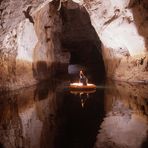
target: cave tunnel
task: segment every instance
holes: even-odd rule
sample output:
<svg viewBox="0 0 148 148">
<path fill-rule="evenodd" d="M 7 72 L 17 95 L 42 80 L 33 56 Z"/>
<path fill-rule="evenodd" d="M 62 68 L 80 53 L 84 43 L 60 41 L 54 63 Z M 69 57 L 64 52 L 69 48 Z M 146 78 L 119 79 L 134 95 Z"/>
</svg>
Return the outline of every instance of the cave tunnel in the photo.
<svg viewBox="0 0 148 148">
<path fill-rule="evenodd" d="M 70 59 L 69 64 L 68 71 L 71 76 L 71 80 L 73 81 L 78 80 L 78 71 L 82 69 L 87 77 L 89 81 L 89 82 L 98 83 L 102 82 L 105 78 L 105 70 L 101 49 L 101 42 L 95 30 L 91 24 L 90 18 L 88 13 L 84 7 L 80 7 L 78 6 L 75 8 L 70 8 L 62 6 L 60 12 L 60 13 L 62 20 L 62 34 L 61 39 L 62 47 L 67 50 L 70 54 Z"/>
<path fill-rule="evenodd" d="M 148 126 L 147 122 L 148 108 L 148 60 L 147 35 L 148 17 L 146 14 L 148 6 L 146 0 L 130 0 L 128 5 L 127 0 L 119 1 L 111 0 L 107 1 L 103 0 L 85 0 L 83 6 L 75 3 L 82 0 L 34 0 L 30 1 L 26 0 L 22 1 L 16 0 L 12 1 L 4 0 L 0 0 L 0 34 L 1 32 L 0 41 L 0 148 L 101 148 L 148 148 Z M 94 90 L 71 90 L 69 86 L 71 82 L 77 82 L 79 79 L 79 71 L 82 69 L 87 77 L 89 83 L 97 84 Z M 109 81 L 103 83 L 106 77 Z"/>
</svg>

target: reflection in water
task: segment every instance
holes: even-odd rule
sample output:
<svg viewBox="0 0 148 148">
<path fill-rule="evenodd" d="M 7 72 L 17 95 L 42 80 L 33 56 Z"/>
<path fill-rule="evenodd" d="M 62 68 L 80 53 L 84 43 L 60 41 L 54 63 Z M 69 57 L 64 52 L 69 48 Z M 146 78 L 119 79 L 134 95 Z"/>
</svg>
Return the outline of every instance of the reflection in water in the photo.
<svg viewBox="0 0 148 148">
<path fill-rule="evenodd" d="M 33 87 L 5 94 L 0 94 L 0 147 L 9 148 L 23 147 L 24 148 L 94 148 L 141 148 L 148 147 L 147 142 L 147 135 L 148 127 L 147 123 L 148 107 L 148 92 L 147 94 L 148 86 L 144 85 L 137 85 L 139 86 L 123 83 L 107 84 L 107 86 L 102 86 L 97 88 L 96 92 L 69 92 L 64 90 L 64 86 L 65 82 L 54 80 L 47 83 L 43 83 Z"/>
<path fill-rule="evenodd" d="M 90 94 L 89 93 L 89 97 L 85 103 L 85 107 L 83 108 L 82 109 L 81 103 L 81 99 L 79 95 L 72 94 L 66 91 L 63 97 L 63 103 L 62 107 L 60 111 L 60 118 L 63 119 L 63 123 L 59 124 L 61 128 L 57 128 L 61 131 L 58 132 L 58 136 L 56 138 L 56 147 L 61 148 L 89 148 L 93 147 L 94 143 L 95 143 L 96 139 L 97 132 L 102 121 L 104 114 L 103 109 L 104 111 L 103 99 L 104 91 L 103 90 Z"/>
<path fill-rule="evenodd" d="M 85 105 L 87 100 L 89 99 L 91 93 L 95 93 L 96 92 L 96 88 L 95 90 L 88 90 L 80 91 L 74 90 L 76 91 L 70 91 L 71 94 L 74 94 L 79 96 L 82 108 L 84 108 Z"/>
<path fill-rule="evenodd" d="M 101 128 L 98 133 L 96 142 L 95 147 L 98 148 L 102 147 L 104 148 L 108 147 L 113 148 L 140 148 L 140 147 L 144 148 L 148 147 L 148 126 L 147 122 L 148 108 L 148 94 L 147 89 L 148 91 L 148 86 L 146 85 L 135 85 L 124 83 L 115 83 L 115 86 L 111 89 L 106 89 L 105 92 L 105 99 L 104 97 L 105 105 L 106 115 L 103 120 L 104 120 L 101 124 Z"/>
<path fill-rule="evenodd" d="M 82 94 L 84 93 L 80 94 L 80 99 L 82 108 L 84 108 L 85 105 L 87 100 L 89 99 L 89 94 L 88 93 L 84 94 L 86 93 Z"/>
<path fill-rule="evenodd" d="M 47 83 L 37 85 L 28 89 L 24 89 L 6 94 L 1 95 L 0 98 L 0 142 L 3 147 L 8 148 L 25 147 L 23 148 L 34 147 L 42 147 L 42 145 L 45 145 L 45 147 L 52 147 L 53 143 L 52 139 L 55 127 L 52 125 L 54 125 L 53 121 L 55 117 L 56 107 L 56 92 L 55 94 L 56 88 L 56 82 L 50 82 L 49 84 Z M 52 135 L 48 134 L 48 137 L 46 137 L 46 129 Z"/>
</svg>

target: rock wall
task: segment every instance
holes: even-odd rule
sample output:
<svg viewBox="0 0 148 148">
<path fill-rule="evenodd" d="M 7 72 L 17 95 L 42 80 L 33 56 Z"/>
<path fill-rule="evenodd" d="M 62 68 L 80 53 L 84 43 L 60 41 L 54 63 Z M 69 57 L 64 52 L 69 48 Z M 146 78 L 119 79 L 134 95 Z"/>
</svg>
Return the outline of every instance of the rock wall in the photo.
<svg viewBox="0 0 148 148">
<path fill-rule="evenodd" d="M 39 81 L 47 79 L 54 73 L 55 69 L 61 65 L 67 65 L 69 60 L 69 56 L 67 53 L 63 53 L 61 49 L 60 39 L 61 27 L 61 21 L 59 15 L 57 11 L 52 4 L 44 6 L 43 4 L 43 8 L 34 10 L 33 15 L 27 14 L 25 18 L 21 20 L 21 17 L 17 17 L 22 21 L 18 24 L 13 26 L 14 21 L 16 23 L 13 19 L 12 23 L 8 25 L 4 25 L 6 28 L 1 28 L 5 30 L 5 32 L 2 32 L 1 40 L 2 42 L 0 46 L 0 74 L 1 72 L 0 79 L 0 90 L 15 89 L 28 86 L 36 83 Z M 65 71 L 66 67 L 62 66 L 61 71 Z M 8 32 L 6 32 L 7 27 L 8 27 Z"/>
<path fill-rule="evenodd" d="M 37 11 L 44 7 L 47 4 L 53 0 L 25 0 L 21 1 L 17 0 L 12 1 L 8 0 L 1 0 L 0 3 L 0 34 L 1 32 L 0 42 L 2 41 L 6 34 L 17 26 L 21 21 L 25 19 L 24 10 L 25 12 L 28 8 L 29 11 L 28 11 L 30 15 L 34 15 L 36 12 Z"/>
<path fill-rule="evenodd" d="M 108 77 L 118 80 L 126 81 L 143 82 L 148 82 L 148 37 L 147 39 L 148 31 L 148 20 L 147 22 L 148 15 L 147 11 L 148 11 L 148 0 L 122 0 L 124 1 L 110 0 L 106 1 L 102 0 L 84 0 L 83 4 L 87 10 L 89 12 L 92 24 L 101 40 L 103 45 L 102 46 L 103 54 L 106 70 Z"/>
<path fill-rule="evenodd" d="M 35 83 L 39 80 L 43 80 L 50 76 L 53 63 L 56 63 L 58 68 L 60 62 L 64 65 L 68 63 L 69 55 L 62 52 L 60 43 L 61 21 L 57 10 L 60 5 L 58 0 L 53 1 L 51 0 L 31 0 L 17 1 L 1 0 L 0 3 L 0 71 L 0 88 L 9 89 L 17 88 Z M 113 0 L 106 1 L 102 0 L 60 0 L 63 5 L 71 4 L 69 6 L 73 8 L 72 1 L 80 4 L 80 8 L 84 6 L 87 10 L 90 16 L 91 22 L 95 29 L 102 43 L 102 50 L 107 76 L 113 79 L 132 82 L 137 82 L 148 83 L 148 41 L 147 12 L 148 4 L 147 0 L 125 0 L 121 1 Z M 50 7 L 54 2 L 56 8 Z M 61 67 L 61 71 L 65 69 L 65 66 Z"/>
</svg>

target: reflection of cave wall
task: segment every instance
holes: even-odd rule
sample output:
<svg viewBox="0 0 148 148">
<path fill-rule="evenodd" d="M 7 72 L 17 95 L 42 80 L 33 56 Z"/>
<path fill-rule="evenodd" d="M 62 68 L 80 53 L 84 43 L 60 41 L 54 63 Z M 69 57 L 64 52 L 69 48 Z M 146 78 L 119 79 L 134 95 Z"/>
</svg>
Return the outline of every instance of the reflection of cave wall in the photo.
<svg viewBox="0 0 148 148">
<path fill-rule="evenodd" d="M 106 112 L 109 112 L 112 108 L 112 103 L 119 100 L 124 104 L 126 108 L 130 108 L 135 113 L 141 116 L 146 119 L 147 117 L 148 112 L 148 108 L 147 104 L 148 92 L 147 94 L 148 87 L 147 85 L 139 84 L 131 84 L 120 82 L 113 83 L 109 82 L 108 85 L 113 87 L 111 88 L 106 90 Z"/>
<path fill-rule="evenodd" d="M 116 148 L 124 147 L 133 148 L 145 148 L 148 146 L 147 139 L 147 132 L 148 128 L 147 121 L 148 108 L 147 103 L 148 93 L 147 95 L 148 86 L 146 85 L 136 85 L 125 83 L 114 83 L 114 84 L 109 82 L 107 86 L 111 86 L 106 88 L 105 97 L 105 106 L 106 116 L 103 121 L 101 125 L 101 128 L 98 133 L 96 143 L 96 148 L 107 148 L 105 147 Z"/>
<path fill-rule="evenodd" d="M 50 147 L 54 147 L 54 141 L 56 133 L 56 119 L 57 109 L 60 105 L 61 103 L 61 99 L 62 95 L 60 93 L 57 99 L 56 96 L 57 86 L 58 82 L 51 80 L 46 83 L 41 83 L 35 86 L 28 88 L 26 88 L 8 93 L 0 94 L 0 148 L 7 148 L 18 147 L 31 148 Z"/>
<path fill-rule="evenodd" d="M 105 76 L 104 64 L 103 61 L 101 51 L 101 43 L 94 29 L 91 24 L 89 16 L 85 9 L 86 8 L 81 8 L 76 4 L 73 3 L 73 7 L 72 8 L 68 6 L 64 6 L 61 8 L 62 26 L 62 43 L 63 47 L 67 49 L 71 54 L 70 64 L 73 65 L 75 64 L 83 66 L 86 71 L 87 74 L 90 81 L 98 81 L 104 78 Z"/>
</svg>

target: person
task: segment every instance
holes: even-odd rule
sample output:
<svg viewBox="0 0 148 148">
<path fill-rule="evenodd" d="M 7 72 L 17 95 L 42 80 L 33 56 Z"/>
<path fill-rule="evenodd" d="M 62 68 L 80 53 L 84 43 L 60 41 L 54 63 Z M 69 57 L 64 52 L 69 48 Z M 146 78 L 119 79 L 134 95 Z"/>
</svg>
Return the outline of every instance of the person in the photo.
<svg viewBox="0 0 148 148">
<path fill-rule="evenodd" d="M 82 70 L 81 69 L 79 75 L 80 79 L 79 77 L 79 82 L 83 84 L 83 85 L 87 85 L 88 81 L 88 80 L 84 74 Z"/>
</svg>

